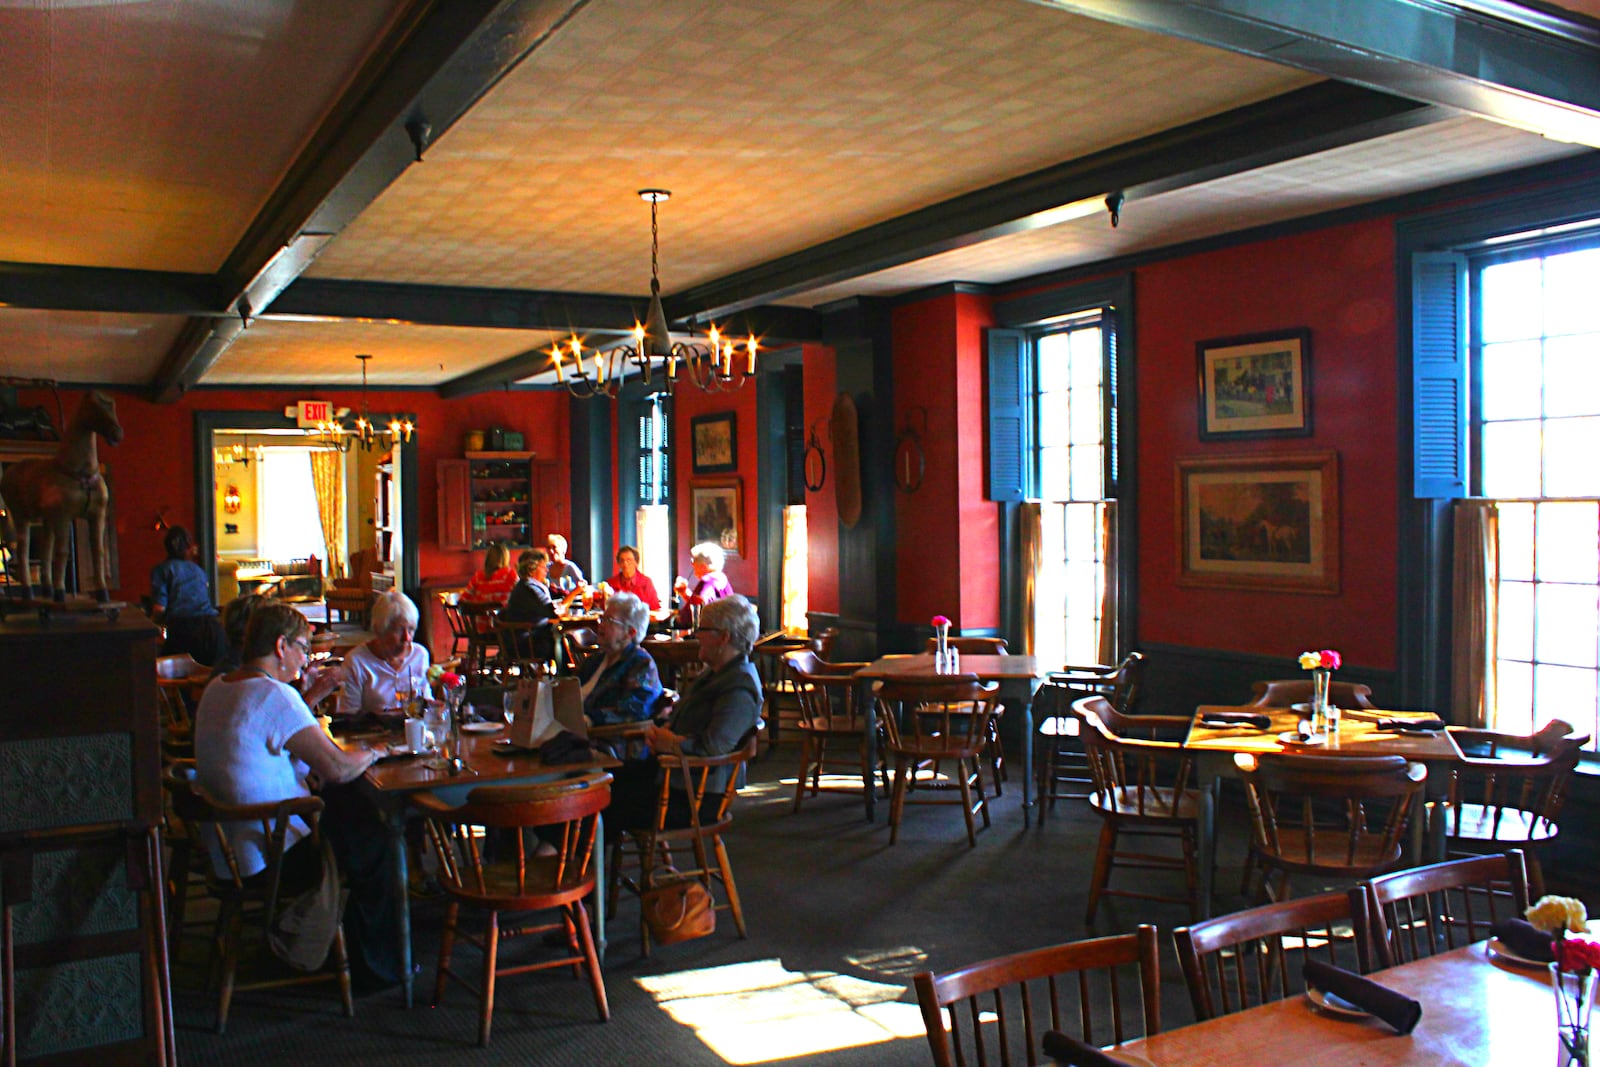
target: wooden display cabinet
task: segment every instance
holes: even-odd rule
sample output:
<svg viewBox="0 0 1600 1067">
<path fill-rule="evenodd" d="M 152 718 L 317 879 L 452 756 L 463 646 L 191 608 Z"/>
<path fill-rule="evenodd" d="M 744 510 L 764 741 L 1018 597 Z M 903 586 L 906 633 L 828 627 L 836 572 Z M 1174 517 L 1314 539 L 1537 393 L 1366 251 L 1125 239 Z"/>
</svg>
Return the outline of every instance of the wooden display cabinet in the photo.
<svg viewBox="0 0 1600 1067">
<path fill-rule="evenodd" d="M 502 542 L 512 554 L 542 542 L 546 534 L 560 529 L 554 509 L 556 465 L 553 461 L 538 461 L 532 451 L 504 452 L 467 452 L 463 458 L 438 461 L 439 538 L 442 549 L 482 550 L 492 542 Z"/>
</svg>

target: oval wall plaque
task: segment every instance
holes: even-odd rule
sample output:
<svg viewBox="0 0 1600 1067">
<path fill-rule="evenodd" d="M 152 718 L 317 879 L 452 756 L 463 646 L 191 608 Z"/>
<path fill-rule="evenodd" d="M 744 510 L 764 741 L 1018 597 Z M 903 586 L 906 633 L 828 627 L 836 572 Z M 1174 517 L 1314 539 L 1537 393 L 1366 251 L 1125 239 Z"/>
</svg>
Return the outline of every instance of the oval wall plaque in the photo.
<svg viewBox="0 0 1600 1067">
<path fill-rule="evenodd" d="M 835 400 L 830 421 L 830 431 L 836 469 L 835 486 L 839 522 L 847 528 L 854 528 L 860 520 L 862 511 L 861 479 L 857 411 L 850 395 L 841 392 Z"/>
</svg>

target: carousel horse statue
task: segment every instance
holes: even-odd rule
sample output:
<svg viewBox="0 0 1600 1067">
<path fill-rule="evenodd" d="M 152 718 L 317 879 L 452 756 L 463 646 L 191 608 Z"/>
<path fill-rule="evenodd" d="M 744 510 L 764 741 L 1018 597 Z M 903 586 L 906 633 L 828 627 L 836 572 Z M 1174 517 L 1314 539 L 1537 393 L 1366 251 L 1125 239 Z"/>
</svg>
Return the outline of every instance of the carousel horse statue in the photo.
<svg viewBox="0 0 1600 1067">
<path fill-rule="evenodd" d="M 9 465 L 0 476 L 0 514 L 4 515 L 4 540 L 19 571 L 24 598 L 31 599 L 33 592 L 28 565 L 32 524 L 42 525 L 45 568 L 41 576 L 55 601 L 64 603 L 66 569 L 72 524 L 79 517 L 87 519 L 93 565 L 93 595 L 100 603 L 110 600 L 105 580 L 109 569 L 105 524 L 109 493 L 99 465 L 95 436 L 102 435 L 113 447 L 123 440 L 123 429 L 116 418 L 114 399 L 101 391 L 92 391 L 85 396 L 64 433 L 62 442 L 53 458 L 24 460 Z"/>
</svg>

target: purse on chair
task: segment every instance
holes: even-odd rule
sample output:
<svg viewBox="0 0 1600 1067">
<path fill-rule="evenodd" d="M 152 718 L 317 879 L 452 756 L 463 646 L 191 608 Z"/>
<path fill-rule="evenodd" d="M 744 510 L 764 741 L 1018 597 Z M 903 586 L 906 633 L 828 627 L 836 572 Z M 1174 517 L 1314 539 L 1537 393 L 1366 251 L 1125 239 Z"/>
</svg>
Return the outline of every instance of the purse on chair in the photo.
<svg viewBox="0 0 1600 1067">
<path fill-rule="evenodd" d="M 710 892 L 698 878 L 680 875 L 674 868 L 668 867 L 652 871 L 649 884 L 640 894 L 643 919 L 653 940 L 662 945 L 677 943 L 710 935 L 715 931 L 715 912 Z"/>
</svg>

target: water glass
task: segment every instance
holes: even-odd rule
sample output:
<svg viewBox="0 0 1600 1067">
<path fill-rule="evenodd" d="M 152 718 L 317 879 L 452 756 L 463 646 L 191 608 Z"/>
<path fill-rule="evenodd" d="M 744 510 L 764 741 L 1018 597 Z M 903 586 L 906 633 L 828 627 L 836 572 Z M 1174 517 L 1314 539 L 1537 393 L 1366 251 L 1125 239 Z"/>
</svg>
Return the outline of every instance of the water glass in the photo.
<svg viewBox="0 0 1600 1067">
<path fill-rule="evenodd" d="M 1339 735 L 1342 713 L 1341 709 L 1336 705 L 1330 703 L 1326 705 L 1324 712 L 1325 732 L 1330 741 L 1336 740 Z"/>
<path fill-rule="evenodd" d="M 452 722 L 448 707 L 442 703 L 429 703 L 423 714 L 423 722 L 428 747 L 448 760 L 455 755 L 451 728 Z"/>
<path fill-rule="evenodd" d="M 513 724 L 515 720 L 516 692 L 513 688 L 508 687 L 503 690 L 501 699 L 503 716 L 506 723 Z"/>
</svg>

